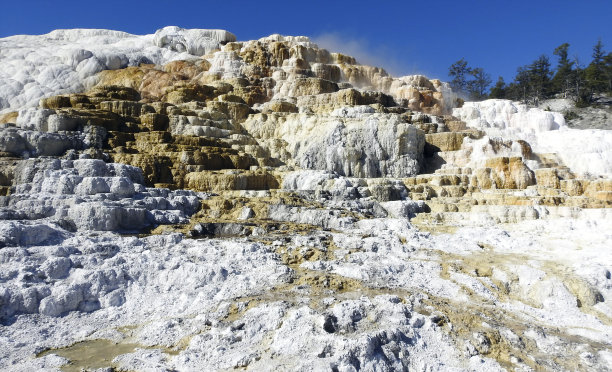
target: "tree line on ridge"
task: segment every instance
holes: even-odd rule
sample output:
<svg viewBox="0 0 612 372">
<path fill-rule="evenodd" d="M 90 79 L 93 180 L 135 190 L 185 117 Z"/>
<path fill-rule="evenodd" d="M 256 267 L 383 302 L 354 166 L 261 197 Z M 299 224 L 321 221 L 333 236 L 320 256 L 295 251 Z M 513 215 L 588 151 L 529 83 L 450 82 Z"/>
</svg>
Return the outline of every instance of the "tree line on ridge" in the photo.
<svg viewBox="0 0 612 372">
<path fill-rule="evenodd" d="M 507 84 L 501 76 L 493 86 L 490 75 L 480 67 L 471 67 L 463 57 L 449 67 L 450 84 L 453 90 L 460 93 L 469 100 L 481 100 L 491 98 L 500 98 L 523 102 L 537 106 L 542 100 L 555 97 L 572 99 L 580 108 L 592 104 L 595 94 L 605 94 L 612 95 L 612 52 L 606 53 L 600 39 L 593 48 L 592 61 L 586 66 L 580 63 L 577 57 L 570 59 L 569 54 L 570 44 L 564 43 L 554 49 L 553 53 L 557 58 L 557 68 L 553 69 L 548 55 L 542 55 L 529 64 L 519 67 L 513 81 Z"/>
</svg>

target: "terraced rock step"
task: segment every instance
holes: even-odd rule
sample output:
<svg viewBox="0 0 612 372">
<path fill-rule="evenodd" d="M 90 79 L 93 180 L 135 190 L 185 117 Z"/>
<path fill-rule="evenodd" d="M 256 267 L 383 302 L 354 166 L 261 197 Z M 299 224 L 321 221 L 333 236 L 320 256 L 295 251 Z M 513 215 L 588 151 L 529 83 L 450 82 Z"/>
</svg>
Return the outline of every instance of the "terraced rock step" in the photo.
<svg viewBox="0 0 612 372">
<path fill-rule="evenodd" d="M 423 175 L 403 180 L 413 200 L 424 200 L 426 213 L 421 214 L 410 221 L 422 227 L 429 225 L 462 225 L 461 221 L 473 214 L 488 215 L 496 223 L 515 223 L 524 220 L 544 218 L 550 214 L 555 215 L 557 210 L 578 210 L 588 208 L 612 208 L 612 181 L 605 179 L 594 180 L 580 179 L 560 179 L 558 168 L 541 168 L 535 170 L 535 181 L 530 174 L 527 179 L 517 183 L 512 179 L 517 179 L 516 170 L 518 168 L 518 178 L 522 180 L 524 172 L 520 165 L 509 167 L 505 164 L 519 163 L 520 159 L 516 158 L 488 159 L 487 165 L 503 164 L 503 173 L 499 172 L 500 167 L 479 169 L 452 167 L 441 168 L 431 175 Z M 498 184 L 503 187 L 514 186 L 513 188 L 498 188 Z M 525 184 L 531 184 L 524 187 L 518 187 Z M 556 215 L 568 215 L 562 212 Z"/>
</svg>

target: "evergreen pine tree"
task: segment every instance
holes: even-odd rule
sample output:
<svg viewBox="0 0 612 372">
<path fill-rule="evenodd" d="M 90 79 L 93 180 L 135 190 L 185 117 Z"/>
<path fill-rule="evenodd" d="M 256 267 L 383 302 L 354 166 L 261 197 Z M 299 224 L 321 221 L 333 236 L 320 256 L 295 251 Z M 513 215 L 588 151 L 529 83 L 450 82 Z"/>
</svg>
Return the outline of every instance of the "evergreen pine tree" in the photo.
<svg viewBox="0 0 612 372">
<path fill-rule="evenodd" d="M 528 77 L 528 84 L 530 92 L 530 97 L 536 106 L 539 104 L 540 100 L 546 98 L 550 92 L 550 84 L 551 76 L 550 63 L 549 59 L 546 55 L 542 55 L 529 66 L 527 71 Z"/>
<path fill-rule="evenodd" d="M 568 43 L 564 43 L 555 49 L 553 53 L 555 55 L 559 58 L 557 70 L 552 80 L 551 89 L 552 89 L 551 94 L 562 93 L 565 98 L 572 88 L 575 72 L 573 69 L 574 62 L 570 61 L 568 57 L 568 50 L 570 45 Z"/>
<path fill-rule="evenodd" d="M 586 80 L 589 87 L 593 93 L 598 92 L 603 92 L 607 90 L 608 84 L 604 59 L 605 54 L 602 43 L 600 38 L 597 44 L 593 48 L 593 59 L 585 71 Z"/>
<path fill-rule="evenodd" d="M 604 58 L 605 68 L 607 80 L 607 87 L 608 93 L 612 95 L 612 52 L 608 53 Z"/>
<path fill-rule="evenodd" d="M 492 81 L 489 74 L 486 73 L 483 68 L 478 67 L 471 69 L 470 74 L 472 77 L 472 79 L 468 81 L 467 86 L 468 91 L 472 99 L 477 100 L 481 100 L 486 97 L 486 92 Z"/>
<path fill-rule="evenodd" d="M 462 58 L 451 65 L 449 69 L 449 75 L 452 79 L 450 83 L 452 89 L 457 92 L 467 93 L 468 84 L 467 79 L 471 71 L 471 69 L 468 65 L 467 61 L 463 58 Z"/>
<path fill-rule="evenodd" d="M 513 82 L 507 87 L 506 92 L 507 97 L 513 100 L 520 101 L 527 103 L 529 97 L 530 81 L 529 66 L 522 66 L 517 69 L 517 73 Z"/>
<path fill-rule="evenodd" d="M 495 85 L 490 91 L 489 98 L 493 98 L 502 99 L 506 98 L 506 85 L 504 81 L 503 77 L 499 76 L 497 81 Z"/>
<path fill-rule="evenodd" d="M 591 104 L 592 96 L 591 90 L 587 86 L 585 69 L 576 56 L 573 64 L 576 66 L 574 74 L 573 89 L 573 93 L 576 104 L 576 107 L 585 107 Z"/>
</svg>

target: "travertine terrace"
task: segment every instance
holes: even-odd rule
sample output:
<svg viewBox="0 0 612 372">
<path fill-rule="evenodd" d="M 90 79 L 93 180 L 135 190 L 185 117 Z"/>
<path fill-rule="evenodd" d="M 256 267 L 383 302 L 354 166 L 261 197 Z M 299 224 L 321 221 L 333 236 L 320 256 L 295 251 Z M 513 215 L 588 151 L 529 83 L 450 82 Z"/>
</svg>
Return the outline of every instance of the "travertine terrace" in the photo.
<svg viewBox="0 0 612 372">
<path fill-rule="evenodd" d="M 612 134 L 610 130 L 568 128 L 562 115 L 504 100 L 467 102 L 460 107 L 448 84 L 421 76 L 392 77 L 383 68 L 361 65 L 352 57 L 322 49 L 306 37 L 274 35 L 243 42 L 227 31 L 167 27 L 144 37 L 110 30 L 57 30 L 41 36 L 15 36 L 0 39 L 0 369 L 17 371 L 113 368 L 126 371 L 207 370 L 287 370 L 378 371 L 611 370 L 612 362 Z"/>
</svg>

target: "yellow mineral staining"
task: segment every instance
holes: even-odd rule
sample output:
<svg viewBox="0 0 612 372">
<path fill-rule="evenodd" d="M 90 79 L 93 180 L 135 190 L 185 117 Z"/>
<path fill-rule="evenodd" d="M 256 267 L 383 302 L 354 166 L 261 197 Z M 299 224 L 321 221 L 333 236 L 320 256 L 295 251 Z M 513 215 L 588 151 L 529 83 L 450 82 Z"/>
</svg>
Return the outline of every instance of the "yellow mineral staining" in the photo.
<svg viewBox="0 0 612 372">
<path fill-rule="evenodd" d="M 353 57 L 339 53 L 331 53 L 331 57 L 334 63 L 337 64 L 343 64 L 356 65 L 357 63 L 356 59 Z"/>
<path fill-rule="evenodd" d="M 222 113 L 226 115 L 230 118 L 237 122 L 243 121 L 250 113 L 251 111 L 250 107 L 247 104 L 239 102 L 223 101 L 207 101 L 207 106 L 210 110 Z"/>
<path fill-rule="evenodd" d="M 139 91 L 143 98 L 150 101 L 155 101 L 164 100 L 170 88 L 193 80 L 197 80 L 202 74 L 210 68 L 210 63 L 203 59 L 198 61 L 177 61 L 171 62 L 159 68 L 154 65 L 141 65 L 137 67 L 128 67 L 123 69 L 102 71 L 98 76 L 99 80 L 98 86 L 121 86 L 131 88 Z"/>
<path fill-rule="evenodd" d="M 250 100 L 255 100 L 253 91 L 243 89 L 249 84 L 238 79 L 214 86 L 191 83 L 187 80 L 208 69 L 207 63 L 178 61 L 165 66 L 160 70 L 148 65 L 102 73 L 100 84 L 85 94 L 79 94 L 50 97 L 41 101 L 41 107 L 53 109 L 63 119 L 45 129 L 50 131 L 81 130 L 86 126 L 101 127 L 107 132 L 101 149 L 107 153 L 112 161 L 133 165 L 141 168 L 146 176 L 147 185 L 180 188 L 188 187 L 199 191 L 212 191 L 240 189 L 266 189 L 279 187 L 277 179 L 264 171 L 248 171 L 252 166 L 265 165 L 275 162 L 269 155 L 253 138 L 244 135 L 238 123 L 252 111 L 241 96 L 229 93 L 239 87 L 238 93 Z M 174 83 L 165 82 L 163 87 L 154 94 L 145 88 L 147 75 L 164 75 Z M 242 170 L 238 173 L 226 172 L 208 172 L 219 170 Z M 101 85 L 105 82 L 116 83 L 125 86 Z M 125 81 L 128 77 L 133 80 L 128 85 Z"/>
<path fill-rule="evenodd" d="M 526 255 L 497 253 L 492 247 L 482 244 L 483 252 L 460 255 L 438 252 L 442 268 L 441 277 L 453 281 L 451 272 L 466 274 L 476 279 L 495 296 L 493 302 L 479 296 L 468 302 L 457 302 L 430 296 L 417 311 L 424 313 L 430 307 L 442 313 L 453 329 L 448 329 L 449 335 L 459 342 L 470 342 L 479 353 L 495 359 L 507 368 L 514 368 L 518 362 L 537 370 L 560 369 L 585 371 L 589 368 L 581 363 L 578 354 L 585 350 L 575 351 L 572 345 L 583 344 L 594 353 L 607 348 L 607 346 L 560 331 L 542 324 L 530 324 L 529 316 L 503 310 L 494 304 L 500 301 L 507 302 L 520 302 L 539 309 L 542 305 L 538 299 L 532 296 L 535 292 L 524 292 L 519 285 L 519 277 L 514 273 L 516 268 L 534 259 Z M 546 279 L 556 279 L 562 282 L 566 289 L 576 297 L 577 305 L 581 311 L 596 317 L 605 324 L 610 325 L 612 320 L 592 307 L 597 303 L 602 301 L 601 295 L 592 286 L 572 272 L 569 268 L 559 262 L 537 261 Z M 548 335 L 561 337 L 570 341 L 565 350 L 552 359 L 538 348 L 533 339 L 524 333 L 529 330 L 537 332 L 538 328 L 544 330 Z M 477 296 L 471 289 L 457 282 L 470 297 Z M 504 272 L 506 279 L 502 280 L 494 272 Z M 472 305 L 480 302 L 483 305 Z"/>
<path fill-rule="evenodd" d="M 69 372 L 79 372 L 83 370 L 92 370 L 102 368 L 114 367 L 112 360 L 120 355 L 134 352 L 138 348 L 146 348 L 145 346 L 134 343 L 115 342 L 103 339 L 96 339 L 94 340 L 81 341 L 67 347 L 47 350 L 37 355 L 39 357 L 51 354 L 56 354 L 69 360 L 69 363 L 61 367 L 62 371 Z"/>
<path fill-rule="evenodd" d="M 428 150 L 432 155 L 434 152 L 445 151 L 456 151 L 460 149 L 463 142 L 463 138 L 469 135 L 468 133 L 454 132 L 444 132 L 440 133 L 425 134 L 426 143 L 433 148 L 431 150 L 425 149 L 426 153 Z"/>
<path fill-rule="evenodd" d="M 466 123 L 462 121 L 458 120 L 457 120 L 451 116 L 451 117 L 446 116 L 448 117 L 445 117 L 445 126 L 452 132 L 458 132 L 462 131 L 467 130 Z"/>
<path fill-rule="evenodd" d="M 582 187 L 584 191 L 584 195 L 590 197 L 600 200 L 608 204 L 612 203 L 612 180 L 608 179 L 600 179 L 596 180 L 588 180 L 582 181 Z"/>
<path fill-rule="evenodd" d="M 522 333 L 528 330 L 523 320 L 498 310 L 494 307 L 476 307 L 463 302 L 455 302 L 451 300 L 431 297 L 423 301 L 424 305 L 417 307 L 416 311 L 423 313 L 433 310 L 445 315 L 431 318 L 438 321 L 438 325 L 442 327 L 459 345 L 463 344 L 465 349 L 472 348 L 477 353 L 494 359 L 504 367 L 512 370 L 520 363 L 526 365 L 534 370 L 546 370 L 534 356 L 544 360 L 548 359 L 538 348 L 535 342 Z M 509 331 L 502 335 L 500 329 Z M 449 323 L 452 330 L 445 324 Z"/>
<path fill-rule="evenodd" d="M 334 258 L 334 252 L 337 248 L 331 239 L 323 241 L 324 246 L 316 247 L 293 247 L 289 249 L 283 246 L 276 249 L 285 264 L 292 269 L 292 277 L 288 283 L 274 287 L 258 300 L 273 301 L 295 299 L 295 292 L 307 291 L 311 307 L 316 308 L 321 307 L 320 300 L 332 295 L 336 298 L 350 298 L 355 296 L 360 297 L 365 295 L 373 297 L 380 294 L 387 294 L 390 290 L 382 289 L 373 289 L 366 286 L 362 281 L 333 273 L 305 269 L 299 265 L 305 261 L 329 260 Z"/>
<path fill-rule="evenodd" d="M 491 169 L 491 179 L 497 189 L 523 189 L 535 183 L 533 172 L 526 166 L 521 157 L 499 157 L 499 158 L 486 159 L 485 168 Z"/>
<path fill-rule="evenodd" d="M 62 357 L 68 359 L 68 363 L 60 367 L 61 370 L 67 372 L 77 372 L 108 368 L 115 370 L 121 368 L 112 361 L 120 355 L 132 353 L 140 349 L 158 349 L 170 357 L 177 355 L 188 347 L 192 337 L 200 332 L 196 332 L 182 338 L 175 344 L 170 346 L 164 345 L 144 345 L 132 342 L 135 333 L 140 329 L 142 325 L 129 325 L 116 329 L 125 337 L 118 341 L 113 341 L 105 339 L 94 339 L 81 341 L 65 347 L 45 350 L 35 356 L 42 357 L 46 355 L 54 354 Z M 210 328 L 204 324 L 203 329 Z"/>
<path fill-rule="evenodd" d="M 72 107 L 71 101 L 70 97 L 66 96 L 55 96 L 47 98 L 41 99 L 40 103 L 40 107 L 50 109 L 55 109 L 67 107 Z"/>
<path fill-rule="evenodd" d="M 442 260 L 442 278 L 450 279 L 449 270 L 470 275 L 479 278 L 484 278 L 488 280 L 480 280 L 483 285 L 496 295 L 497 299 L 506 301 L 510 300 L 523 302 L 533 307 L 541 308 L 541 303 L 535 298 L 530 298 L 529 294 L 522 293 L 518 286 L 519 278 L 514 272 L 516 267 L 523 265 L 533 259 L 532 257 L 515 253 L 511 254 L 503 254 L 495 252 L 493 248 L 483 245 L 483 251 L 464 256 L 450 254 L 442 252 L 439 253 Z M 562 263 L 554 261 L 538 260 L 538 265 L 547 278 L 552 278 L 560 280 L 567 290 L 576 297 L 576 304 L 582 311 L 596 316 L 605 324 L 612 324 L 612 320 L 601 313 L 593 310 L 592 307 L 603 300 L 602 296 L 593 286 L 577 275 L 569 268 Z M 494 271 L 503 272 L 507 280 L 502 281 L 493 275 Z"/>
<path fill-rule="evenodd" d="M 388 91 L 391 85 L 392 79 L 388 73 L 383 68 L 361 65 L 341 63 L 339 66 L 346 81 L 357 88 L 362 88 L 371 90 Z"/>
<path fill-rule="evenodd" d="M 163 71 L 156 70 L 150 65 L 142 65 L 138 67 L 127 67 L 123 69 L 113 70 L 107 70 L 103 71 L 98 74 L 99 81 L 98 85 L 103 86 L 121 86 L 131 88 L 135 90 L 141 90 L 145 76 L 150 75 L 156 75 L 159 77 L 166 75 Z"/>
<path fill-rule="evenodd" d="M 276 251 L 281 257 L 282 261 L 293 269 L 297 269 L 303 262 L 312 261 L 328 261 L 335 258 L 335 253 L 338 248 L 335 244 L 332 239 L 322 239 L 323 245 L 311 247 L 294 247 L 290 249 L 287 247 L 281 247 Z"/>
<path fill-rule="evenodd" d="M 255 191 L 225 190 L 227 191 L 219 191 L 208 198 L 200 201 L 200 210 L 191 217 L 189 224 L 185 225 L 162 225 L 149 232 L 155 234 L 171 232 L 181 232 L 189 235 L 196 232 L 196 236 L 216 236 L 215 231 L 225 235 L 224 226 L 230 226 L 229 236 L 248 236 L 251 240 L 269 243 L 280 236 L 300 234 L 301 235 L 320 229 L 318 226 L 288 222 L 284 221 L 280 222 L 270 219 L 269 206 L 280 205 L 287 205 L 314 209 L 323 207 L 319 202 L 307 201 L 302 197 L 293 193 L 277 190 Z M 202 224 L 212 231 L 201 233 L 196 231 L 198 226 Z M 252 235 L 257 227 L 262 229 L 256 236 Z M 231 230 L 232 226 L 240 230 L 235 231 Z M 261 235 L 261 231 L 265 231 L 265 235 Z"/>
<path fill-rule="evenodd" d="M 231 303 L 224 318 L 224 321 L 229 322 L 233 322 L 240 319 L 249 309 L 255 308 L 264 302 L 261 298 L 255 297 L 249 297 L 247 298 L 241 298 L 237 299 L 234 303 Z"/>
<path fill-rule="evenodd" d="M 0 153 L 0 196 L 9 196 L 11 192 L 12 180 L 13 182 L 15 168 L 19 160 L 15 158 L 10 154 L 4 154 Z"/>
<path fill-rule="evenodd" d="M 283 66 L 283 62 L 291 57 L 288 45 L 284 43 L 280 42 L 265 43 L 259 42 L 255 42 L 247 44 L 243 49 L 237 48 L 239 43 L 230 43 L 224 48 L 234 50 L 238 49 L 240 55 L 245 62 L 255 66 L 259 69 L 257 77 L 266 77 L 271 75 L 271 67 L 279 67 Z"/>
<path fill-rule="evenodd" d="M 274 112 L 279 113 L 284 113 L 282 112 L 291 113 L 298 113 L 298 107 L 294 104 L 289 102 L 283 101 L 272 101 L 265 105 L 265 107 L 262 111 L 262 113 L 266 114 Z"/>
<path fill-rule="evenodd" d="M 198 102 L 204 102 L 215 97 L 215 90 L 212 86 L 195 84 L 187 82 L 181 82 L 165 89 L 164 101 L 168 103 L 176 105 L 195 101 Z"/>
<path fill-rule="evenodd" d="M 190 189 L 201 191 L 241 190 L 267 190 L 273 188 L 278 188 L 279 182 L 275 176 L 263 170 L 259 171 L 250 171 L 206 172 L 196 172 L 188 173 L 185 177 L 185 186 Z"/>
<path fill-rule="evenodd" d="M 318 78 L 297 78 L 289 83 L 284 85 L 281 91 L 282 94 L 295 97 L 315 95 L 334 92 L 338 90 L 338 85 L 331 81 Z"/>
<path fill-rule="evenodd" d="M 379 104 L 385 107 L 390 106 L 394 106 L 394 102 L 392 97 L 381 92 L 373 91 L 360 91 L 353 88 L 346 88 L 333 93 L 325 93 L 314 95 L 301 96 L 297 98 L 297 102 L 300 107 L 306 106 L 315 113 L 322 113 L 331 111 L 334 109 L 347 106 L 366 105 Z"/>
<path fill-rule="evenodd" d="M 168 73 L 181 75 L 187 79 L 192 79 L 196 77 L 203 72 L 208 70 L 211 65 L 206 59 L 201 59 L 196 61 L 176 61 L 170 62 L 163 66 L 162 70 Z"/>
<path fill-rule="evenodd" d="M 496 224 L 538 218 L 542 207 L 612 208 L 612 180 L 577 179 L 553 154 L 534 154 L 526 142 L 491 139 L 485 145 L 490 152 L 503 155 L 483 159 L 474 166 L 464 144 L 483 138 L 484 132 L 466 128 L 466 123 L 448 115 L 434 118 L 422 113 L 447 114 L 442 82 L 419 76 L 393 78 L 382 68 L 359 65 L 354 58 L 320 49 L 309 43 L 297 43 L 277 35 L 257 42 L 228 42 L 220 53 L 189 61 L 174 61 L 163 66 L 145 65 L 101 72 L 93 89 L 82 94 L 59 95 L 41 100 L 40 107 L 54 110 L 60 119 L 42 130 L 56 132 L 92 129 L 102 138 L 92 155 L 142 168 L 147 186 L 190 189 L 202 192 L 199 211 L 184 225 L 154 227 L 149 233 L 181 232 L 194 237 L 228 236 L 266 244 L 290 270 L 289 280 L 257 296 L 234 299 L 227 309 L 224 322 L 238 321 L 247 311 L 269 301 L 302 301 L 306 296 L 313 307 L 330 306 L 319 301 L 326 297 L 343 298 L 392 294 L 405 298 L 411 295 L 406 288 L 378 288 L 361 281 L 327 271 L 309 270 L 309 262 L 343 260 L 356 252 L 337 248 L 330 233 L 314 225 L 274 220 L 270 211 L 280 205 L 302 210 L 323 210 L 326 206 L 313 196 L 280 190 L 285 172 L 298 168 L 290 152 L 302 145 L 289 144 L 291 136 L 307 137 L 320 135 L 322 128 L 320 117 L 342 107 L 367 105 L 377 113 L 391 114 L 405 126 L 425 137 L 424 166 L 430 173 L 402 179 L 411 199 L 425 201 L 425 211 L 410 221 L 420 228 L 438 233 L 452 232 L 472 216 L 488 215 Z M 519 301 L 528 306 L 544 307 L 532 292 L 522 290 L 513 269 L 531 258 L 524 255 L 499 254 L 482 244 L 483 252 L 464 256 L 435 251 L 425 254 L 439 265 L 441 278 L 457 285 L 469 301 L 445 299 L 424 293 L 425 299 L 412 310 L 422 314 L 445 314 L 431 319 L 461 345 L 479 354 L 493 358 L 510 370 L 521 364 L 535 370 L 553 369 L 584 370 L 576 351 L 567 346 L 567 357 L 548 358 L 526 334 L 530 327 L 583 344 L 595 353 L 605 347 L 529 321 L 527 317 L 503 309 L 495 303 Z M 111 367 L 115 356 L 153 347 L 129 343 L 131 332 L 125 331 L 125 341 L 90 340 L 40 354 L 57 354 L 72 361 L 63 367 L 65 371 Z M 595 309 L 602 295 L 590 284 L 556 262 L 541 262 L 543 273 L 562 282 L 582 312 L 595 316 L 607 325 L 612 321 Z M 360 187 L 367 188 L 373 200 L 397 200 L 403 197 L 384 177 L 360 180 Z M 0 154 L 0 196 L 10 193 L 16 161 L 7 154 Z M 477 281 L 492 295 L 488 299 L 455 278 L 459 273 Z M 316 244 L 295 246 L 287 236 L 317 236 Z M 160 348 L 170 356 L 187 347 L 193 334 L 170 348 Z M 16 122 L 17 112 L 0 115 L 0 124 Z M 338 217 L 369 218 L 361 212 L 343 211 Z M 535 160 L 540 167 L 533 172 L 525 165 Z M 508 275 L 503 281 L 497 274 L 500 270 Z M 514 148 L 514 155 L 503 156 Z"/>
<path fill-rule="evenodd" d="M 392 79 L 383 69 L 360 65 L 351 57 L 330 53 L 311 44 L 295 43 L 302 40 L 276 35 L 259 41 L 243 43 L 232 42 L 224 46 L 225 56 L 216 54 L 189 61 L 174 61 L 162 66 L 147 64 L 100 72 L 96 86 L 85 94 L 60 95 L 41 100 L 41 107 L 55 110 L 64 119 L 61 126 L 45 128 L 51 131 L 80 130 L 89 125 L 103 127 L 107 132 L 106 141 L 102 149 L 87 151 L 94 156 L 102 156 L 101 150 L 108 153 L 110 160 L 143 168 L 148 186 L 186 187 L 202 191 L 216 191 L 236 189 L 272 189 L 278 187 L 278 179 L 264 171 L 249 171 L 252 166 L 280 166 L 288 155 L 281 140 L 270 140 L 263 147 L 239 125 L 254 112 L 252 106 L 262 104 L 262 113 L 297 113 L 304 105 L 316 112 L 330 111 L 341 106 L 371 105 L 379 112 L 392 112 L 388 108 L 397 104 L 392 96 L 382 92 L 394 94 L 409 85 L 417 91 L 410 104 L 432 108 L 441 97 L 436 90 L 441 84 L 421 77 L 392 84 Z M 246 64 L 242 68 L 243 77 L 227 77 L 218 70 L 212 71 L 218 57 Z M 352 89 L 351 85 L 376 91 Z M 288 98 L 271 101 L 275 95 Z"/>
<path fill-rule="evenodd" d="M 365 285 L 360 281 L 355 279 L 345 277 L 337 274 L 331 273 L 304 270 L 292 284 L 295 286 L 308 286 L 310 292 L 314 297 L 322 295 L 339 294 L 339 295 L 346 292 L 361 292 Z"/>
<path fill-rule="evenodd" d="M 479 139 L 483 136 L 482 132 L 464 129 L 466 124 L 451 116 L 443 116 L 443 125 L 423 122 L 415 124 L 425 132 L 426 144 L 424 151 L 426 171 L 433 168 L 433 173 L 420 175 L 403 180 L 410 193 L 412 200 L 426 200 L 426 212 L 418 215 L 410 221 L 426 231 L 440 232 L 453 231 L 456 226 L 466 223 L 470 215 L 454 215 L 454 213 L 479 213 L 489 215 L 491 221 L 502 223 L 517 222 L 526 219 L 536 219 L 541 217 L 535 207 L 606 208 L 612 207 L 612 181 L 604 179 L 589 180 L 576 178 L 555 154 L 534 154 L 526 141 L 506 141 L 499 139 L 489 139 L 482 147 L 493 153 L 506 153 L 518 150 L 521 156 L 502 156 L 485 158 L 475 168 L 466 165 L 472 150 L 463 146 L 464 138 Z M 524 163 L 528 160 L 537 162 L 540 167 L 533 172 Z M 446 165 L 439 167 L 447 161 L 456 166 Z"/>
<path fill-rule="evenodd" d="M 556 189 L 560 189 L 560 180 L 557 173 L 557 169 L 553 168 L 543 168 L 535 170 L 536 181 L 538 185 L 543 187 Z"/>
<path fill-rule="evenodd" d="M 15 123 L 17 119 L 18 115 L 18 112 L 14 111 L 15 112 L 9 112 L 4 114 L 0 114 L 0 125 L 10 123 Z"/>
</svg>

